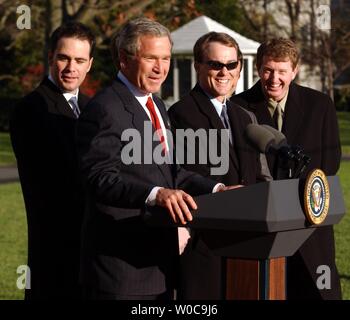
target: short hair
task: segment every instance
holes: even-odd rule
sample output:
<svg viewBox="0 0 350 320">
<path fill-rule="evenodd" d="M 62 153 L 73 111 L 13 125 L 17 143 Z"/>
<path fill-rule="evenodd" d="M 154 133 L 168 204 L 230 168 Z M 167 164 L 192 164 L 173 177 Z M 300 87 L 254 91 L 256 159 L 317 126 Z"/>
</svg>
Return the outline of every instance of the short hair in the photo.
<svg viewBox="0 0 350 320">
<path fill-rule="evenodd" d="M 263 43 L 259 46 L 257 53 L 257 60 L 256 64 L 258 71 L 263 63 L 263 57 L 269 57 L 277 62 L 281 62 L 285 61 L 289 59 L 291 61 L 293 69 L 295 69 L 299 63 L 300 55 L 299 51 L 296 45 L 292 40 L 284 38 L 274 38 Z"/>
<path fill-rule="evenodd" d="M 240 66 L 242 69 L 243 63 L 243 56 L 238 44 L 235 39 L 226 33 L 218 32 L 210 32 L 200 37 L 196 42 L 193 49 L 195 63 L 196 62 L 200 63 L 203 62 L 203 54 L 205 50 L 209 43 L 214 42 L 218 42 L 226 46 L 235 48 L 237 52 L 237 60 L 240 61 Z"/>
<path fill-rule="evenodd" d="M 170 31 L 166 27 L 161 24 L 157 22 L 144 17 L 142 17 L 130 21 L 125 24 L 113 37 L 111 43 L 111 52 L 114 64 L 119 70 L 120 56 L 120 52 L 123 51 L 130 56 L 136 56 L 140 48 L 140 44 L 139 40 L 141 36 L 168 37 L 171 45 L 171 47 L 173 43 L 171 38 Z"/>
<path fill-rule="evenodd" d="M 90 57 L 92 57 L 95 46 L 95 37 L 91 30 L 85 25 L 79 22 L 69 22 L 62 25 L 55 30 L 52 34 L 50 40 L 50 51 L 53 52 L 56 50 L 58 43 L 61 38 L 76 38 L 80 40 L 87 40 L 90 45 Z"/>
</svg>

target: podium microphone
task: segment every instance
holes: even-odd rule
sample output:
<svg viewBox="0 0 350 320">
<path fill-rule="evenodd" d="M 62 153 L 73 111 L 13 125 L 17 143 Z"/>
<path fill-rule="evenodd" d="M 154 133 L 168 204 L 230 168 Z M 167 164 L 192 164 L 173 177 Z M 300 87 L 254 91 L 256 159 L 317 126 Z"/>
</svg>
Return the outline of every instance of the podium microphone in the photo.
<svg viewBox="0 0 350 320">
<path fill-rule="evenodd" d="M 276 155 L 278 160 L 278 166 L 282 171 L 278 174 L 278 178 L 299 178 L 312 159 L 304 153 L 300 147 L 288 145 L 285 135 L 281 132 L 267 125 L 249 124 L 246 129 L 245 133 L 249 141 L 262 153 L 271 153 Z"/>
<path fill-rule="evenodd" d="M 260 125 L 256 124 L 248 124 L 246 128 L 245 133 L 246 136 L 253 146 L 257 149 L 262 153 L 268 153 L 271 148 L 271 147 L 275 145 L 275 139 L 274 135 L 265 128 Z"/>
<path fill-rule="evenodd" d="M 311 160 L 311 158 L 305 154 L 303 150 L 298 146 L 289 146 L 287 143 L 287 139 L 283 133 L 270 126 L 266 125 L 261 125 L 267 130 L 274 135 L 276 143 L 279 147 L 278 149 L 282 151 L 280 154 L 287 159 L 294 160 L 294 172 L 291 178 L 298 178 L 304 171 Z"/>
<path fill-rule="evenodd" d="M 276 145 L 280 146 L 285 145 L 287 145 L 287 140 L 284 134 L 278 130 L 268 125 L 262 124 L 264 125 L 260 125 L 274 135 Z"/>
</svg>

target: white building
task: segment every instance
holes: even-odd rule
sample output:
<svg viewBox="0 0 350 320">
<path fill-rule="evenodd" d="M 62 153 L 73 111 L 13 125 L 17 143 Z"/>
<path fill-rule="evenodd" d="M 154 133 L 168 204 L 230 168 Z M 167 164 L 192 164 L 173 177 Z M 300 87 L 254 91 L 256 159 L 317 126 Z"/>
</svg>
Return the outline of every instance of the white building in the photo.
<svg viewBox="0 0 350 320">
<path fill-rule="evenodd" d="M 241 92 L 251 87 L 254 83 L 253 75 L 255 66 L 253 62 L 258 48 L 260 44 L 239 34 L 232 30 L 206 16 L 200 16 L 171 33 L 174 44 L 172 53 L 173 55 L 172 63 L 168 77 L 162 87 L 161 97 L 166 101 L 168 107 L 178 100 L 183 96 L 187 94 L 195 85 L 197 80 L 196 73 L 194 68 L 193 47 L 198 38 L 207 33 L 213 31 L 226 33 L 233 37 L 237 42 L 243 54 L 244 63 L 240 79 L 237 86 L 236 93 Z"/>
</svg>

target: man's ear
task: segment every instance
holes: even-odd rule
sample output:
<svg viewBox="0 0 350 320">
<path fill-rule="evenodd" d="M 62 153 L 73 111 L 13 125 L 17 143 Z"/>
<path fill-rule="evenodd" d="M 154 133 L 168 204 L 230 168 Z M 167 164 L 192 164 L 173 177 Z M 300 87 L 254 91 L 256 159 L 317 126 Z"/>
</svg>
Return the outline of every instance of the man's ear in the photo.
<svg viewBox="0 0 350 320">
<path fill-rule="evenodd" d="M 87 72 L 89 72 L 91 68 L 93 62 L 93 58 L 92 56 L 89 62 L 89 66 Z"/>
<path fill-rule="evenodd" d="M 194 63 L 194 67 L 196 71 L 197 75 L 199 73 L 200 63 L 195 61 Z"/>
<path fill-rule="evenodd" d="M 294 69 L 293 71 L 294 75 L 293 76 L 293 81 L 297 75 L 299 71 L 299 63 Z"/>
<path fill-rule="evenodd" d="M 126 67 L 128 61 L 128 57 L 127 53 L 123 50 L 120 50 L 119 56 L 119 60 L 120 68 L 122 69 Z"/>
</svg>

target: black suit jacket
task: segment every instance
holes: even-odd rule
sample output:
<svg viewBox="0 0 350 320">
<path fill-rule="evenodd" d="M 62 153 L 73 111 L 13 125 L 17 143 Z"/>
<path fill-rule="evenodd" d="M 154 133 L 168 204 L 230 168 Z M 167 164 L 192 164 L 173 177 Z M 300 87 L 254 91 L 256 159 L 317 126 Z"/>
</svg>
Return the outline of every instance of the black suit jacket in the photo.
<svg viewBox="0 0 350 320">
<path fill-rule="evenodd" d="M 228 185 L 237 184 L 247 185 L 256 182 L 257 177 L 260 177 L 260 171 L 259 154 L 251 146 L 245 138 L 244 133 L 246 126 L 252 122 L 251 118 L 247 112 L 239 106 L 227 101 L 227 110 L 232 130 L 233 140 L 233 145 L 230 143 L 228 147 L 229 153 L 229 165 L 228 170 L 225 174 L 212 176 L 210 177 Z M 194 130 L 203 129 L 207 132 L 211 129 L 224 129 L 224 126 L 214 107 L 207 96 L 202 90 L 198 84 L 194 89 L 186 96 L 169 109 L 169 113 L 175 137 L 175 129 L 186 129 L 190 128 Z M 207 164 L 201 164 L 197 161 L 193 164 L 185 163 L 183 166 L 187 169 L 197 172 L 204 176 L 210 176 L 210 170 L 214 165 L 208 156 Z M 220 135 L 218 135 L 217 145 L 220 146 Z M 198 154 L 198 149 L 195 153 Z"/>
<path fill-rule="evenodd" d="M 291 83 L 286 103 L 282 130 L 290 145 L 299 145 L 311 158 L 311 162 L 302 177 L 305 177 L 313 168 L 320 168 L 328 175 L 335 175 L 339 167 L 341 156 L 341 150 L 337 119 L 334 104 L 328 96 L 315 90 Z M 296 255 L 289 259 L 288 266 L 288 298 L 310 298 L 337 299 L 341 298 L 339 278 L 335 264 L 334 239 L 332 227 L 326 227 L 317 229 L 300 249 Z M 265 98 L 259 81 L 250 89 L 232 98 L 232 100 L 255 114 L 259 123 L 275 126 L 268 109 L 268 104 Z M 316 272 L 318 265 L 328 265 L 331 269 L 331 290 L 317 290 L 316 281 L 319 276 Z M 268 161 L 272 172 L 275 161 L 274 156 L 269 156 Z"/>
<path fill-rule="evenodd" d="M 143 146 L 145 140 L 144 123 L 150 120 L 142 107 L 124 84 L 118 80 L 95 96 L 81 115 L 78 126 L 77 139 L 81 169 L 89 191 L 89 200 L 83 233 L 82 278 L 84 285 L 101 291 L 123 295 L 155 295 L 173 287 L 174 269 L 178 257 L 177 228 L 151 228 L 144 223 L 143 214 L 146 199 L 154 186 L 160 186 L 168 188 L 181 188 L 193 195 L 212 192 L 215 182 L 185 171 L 177 166 L 165 164 L 161 165 L 154 163 L 146 164 L 143 157 L 140 164 L 125 164 L 121 157 L 123 148 L 130 142 L 121 140 L 124 131 L 132 129 L 140 133 Z M 161 113 L 165 124 L 168 128 L 168 120 L 165 108 L 161 100 L 154 96 L 155 101 Z M 155 145 L 142 151 L 142 153 L 152 153 Z"/>
<path fill-rule="evenodd" d="M 184 168 L 197 172 L 204 176 L 210 176 L 214 179 L 227 185 L 232 185 L 239 184 L 248 185 L 254 183 L 261 178 L 261 168 L 259 160 L 259 153 L 251 147 L 245 138 L 244 133 L 246 126 L 252 122 L 251 117 L 246 110 L 237 105 L 227 101 L 227 110 L 233 137 L 233 145 L 230 143 L 227 147 L 229 151 L 229 163 L 228 170 L 225 174 L 217 175 L 211 175 L 210 169 L 216 166 L 210 160 L 208 147 L 208 158 L 206 164 L 202 164 L 196 159 L 195 164 L 191 164 L 187 163 L 183 164 Z M 181 260 L 181 279 L 179 291 L 179 296 L 183 299 L 221 299 L 225 297 L 224 292 L 225 285 L 222 284 L 222 272 L 225 268 L 225 264 L 221 264 L 221 258 L 212 253 L 201 239 L 201 233 L 198 231 L 195 235 L 193 234 L 191 241 L 187 246 Z M 223 124 L 209 98 L 197 84 L 192 91 L 169 109 L 169 115 L 171 120 L 174 136 L 176 135 L 176 129 L 188 129 L 190 128 L 194 130 L 203 129 L 207 132 L 212 129 L 224 129 Z M 220 147 L 220 135 L 215 143 Z M 198 143 L 195 151 L 196 155 L 199 154 Z"/>
<path fill-rule="evenodd" d="M 41 299 L 61 297 L 76 298 L 80 296 L 78 282 L 80 242 L 80 232 L 84 209 L 83 189 L 79 178 L 74 137 L 75 127 L 77 120 L 71 108 L 59 89 L 49 80 L 45 78 L 37 89 L 22 99 L 15 108 L 10 123 L 10 129 L 12 144 L 17 160 L 18 169 L 27 213 L 28 231 L 28 262 L 31 272 L 31 289 L 26 291 L 26 298 Z M 79 106 L 82 110 L 88 98 L 79 93 Z"/>
</svg>

